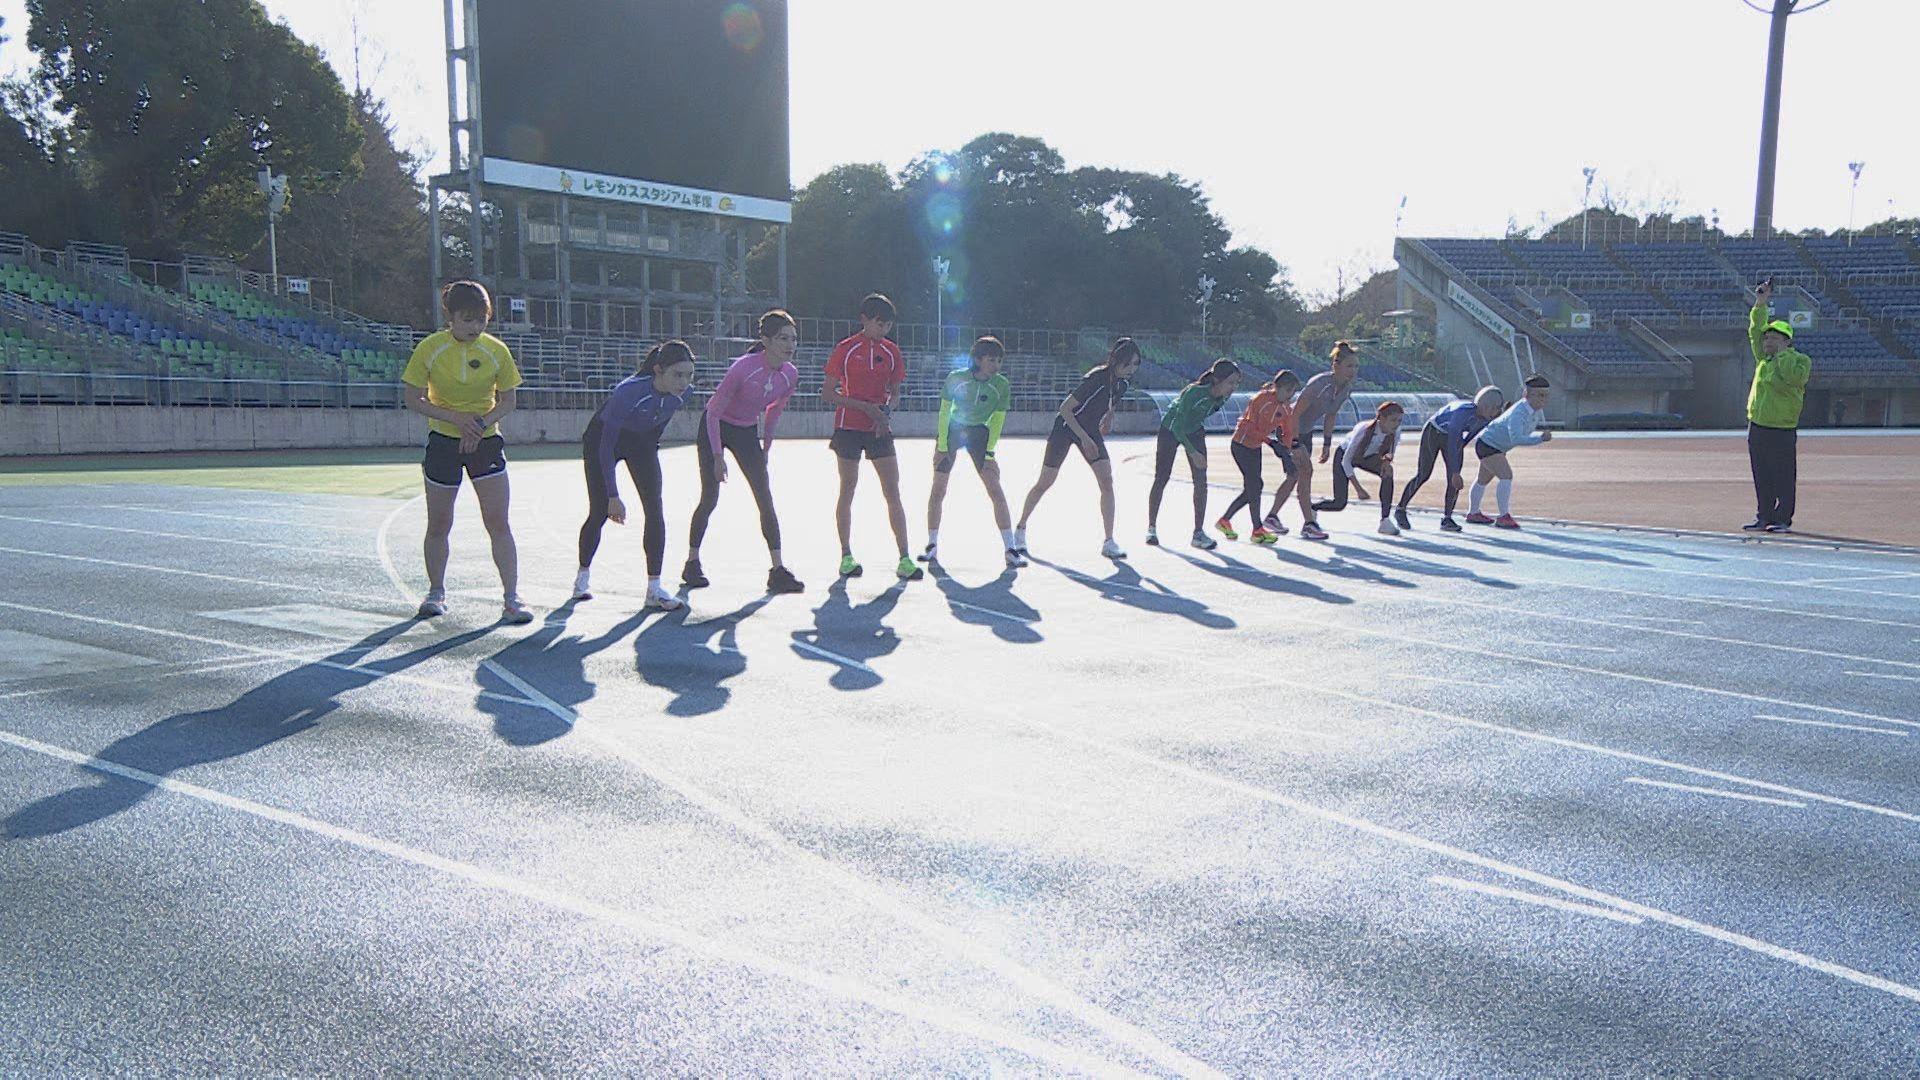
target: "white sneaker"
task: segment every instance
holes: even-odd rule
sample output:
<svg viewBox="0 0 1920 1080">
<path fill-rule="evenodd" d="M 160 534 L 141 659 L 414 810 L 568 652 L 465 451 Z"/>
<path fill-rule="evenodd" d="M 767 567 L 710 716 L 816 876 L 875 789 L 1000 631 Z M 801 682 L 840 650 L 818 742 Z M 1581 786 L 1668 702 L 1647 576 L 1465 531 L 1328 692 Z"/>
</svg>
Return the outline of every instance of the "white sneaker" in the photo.
<svg viewBox="0 0 1920 1080">
<path fill-rule="evenodd" d="M 1147 531 L 1145 538 L 1145 543 L 1149 546 L 1159 546 L 1160 542 L 1157 533 L 1157 528 L 1150 527 Z"/>
<path fill-rule="evenodd" d="M 1401 535 L 1402 530 L 1389 518 L 1381 518 L 1379 524 L 1378 531 L 1380 535 L 1396 536 Z"/>
<path fill-rule="evenodd" d="M 917 561 L 930 564 L 937 564 L 937 553 L 935 544 L 929 543 L 917 557 Z"/>
<path fill-rule="evenodd" d="M 422 619 L 429 619 L 444 616 L 447 612 L 446 596 L 444 591 L 429 591 L 423 599 L 418 608 L 415 618 Z"/>
<path fill-rule="evenodd" d="M 678 597 L 668 592 L 661 586 L 648 589 L 643 605 L 644 609 L 670 612 L 678 610 L 685 606 L 685 602 Z"/>
<path fill-rule="evenodd" d="M 1103 544 L 1101 550 L 1101 555 L 1109 559 L 1118 560 L 1127 558 L 1127 554 L 1113 539 L 1106 539 Z"/>
<path fill-rule="evenodd" d="M 1014 529 L 1013 548 L 1024 553 L 1027 549 L 1027 530 L 1023 527 Z"/>
<path fill-rule="evenodd" d="M 503 598 L 502 621 L 510 625 L 524 625 L 532 622 L 534 617 L 530 608 L 516 595 Z"/>
<path fill-rule="evenodd" d="M 1029 565 L 1027 559 L 1018 548 L 1007 548 L 1005 555 L 1006 565 L 1010 568 L 1023 568 Z"/>
<path fill-rule="evenodd" d="M 1192 536 L 1191 542 L 1193 547 L 1202 550 L 1210 551 L 1216 549 L 1218 545 L 1204 530 L 1196 530 Z"/>
<path fill-rule="evenodd" d="M 573 587 L 573 599 L 577 601 L 584 601 L 593 599 L 589 584 L 590 571 L 584 568 L 578 571 Z"/>
</svg>

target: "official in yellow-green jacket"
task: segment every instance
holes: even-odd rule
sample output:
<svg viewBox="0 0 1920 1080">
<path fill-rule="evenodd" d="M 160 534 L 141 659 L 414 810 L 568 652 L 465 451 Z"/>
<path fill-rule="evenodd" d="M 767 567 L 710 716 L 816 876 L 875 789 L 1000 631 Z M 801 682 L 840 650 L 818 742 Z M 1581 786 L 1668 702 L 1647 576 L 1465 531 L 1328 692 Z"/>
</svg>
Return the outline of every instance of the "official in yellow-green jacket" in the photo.
<svg viewBox="0 0 1920 1080">
<path fill-rule="evenodd" d="M 1749 456 L 1756 496 L 1756 520 L 1742 527 L 1748 531 L 1790 532 L 1794 513 L 1797 466 L 1797 431 L 1811 366 L 1810 357 L 1793 348 L 1794 330 L 1787 320 L 1770 320 L 1771 279 L 1758 286 L 1750 317 L 1749 338 L 1755 366 L 1747 407 Z"/>
</svg>

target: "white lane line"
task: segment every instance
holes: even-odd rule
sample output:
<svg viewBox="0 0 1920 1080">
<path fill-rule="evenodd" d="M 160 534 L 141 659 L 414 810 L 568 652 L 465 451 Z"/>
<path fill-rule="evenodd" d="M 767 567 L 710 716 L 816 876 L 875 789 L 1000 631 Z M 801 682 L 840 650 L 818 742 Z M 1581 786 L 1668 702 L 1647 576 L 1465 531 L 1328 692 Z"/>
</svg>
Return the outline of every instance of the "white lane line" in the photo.
<svg viewBox="0 0 1920 1080">
<path fill-rule="evenodd" d="M 614 735 L 597 730 L 597 725 L 579 723 L 579 715 L 489 660 L 484 664 L 572 727 L 573 731 L 615 754 L 695 806 L 770 849 L 970 961 L 1003 977 L 1031 996 L 1073 1016 L 1118 1043 L 1181 1075 L 1219 1077 L 1224 1074 L 1054 980 L 940 922 L 850 869 L 804 847 L 742 809 L 673 772 Z"/>
<path fill-rule="evenodd" d="M 869 674 L 878 675 L 877 671 L 868 665 L 795 638 L 792 643 L 793 647 L 840 665 Z"/>
<path fill-rule="evenodd" d="M 945 601 L 951 606 L 1025 625 L 1033 625 L 1041 620 L 1031 618 L 976 605 L 950 598 Z"/>
<path fill-rule="evenodd" d="M 1414 681 L 1428 682 L 1480 689 L 1487 688 L 1491 683 L 1445 677 L 1427 675 L 1405 672 L 1392 672 L 1384 674 L 1386 678 Z"/>
<path fill-rule="evenodd" d="M 222 639 L 128 622 L 47 609 L 0 600 L 0 607 L 56 618 L 220 646 L 350 673 L 366 678 L 369 685 L 386 680 L 463 694 L 473 691 L 472 686 L 448 683 L 400 672 L 392 672 L 366 665 L 352 665 L 326 659 L 318 659 L 292 651 L 254 646 Z M 480 696 L 535 708 L 543 707 L 536 701 L 482 690 Z"/>
<path fill-rule="evenodd" d="M 1878 734 L 1899 737 L 1908 737 L 1909 732 L 1879 727 L 1840 723 L 1818 720 L 1789 717 L 1769 714 L 1756 714 L 1755 719 L 1768 720 L 1791 724 L 1813 726 Z"/>
<path fill-rule="evenodd" d="M 139 512 L 259 525 L 278 528 L 317 529 L 335 531 L 364 532 L 367 526 L 351 526 L 327 523 L 274 521 L 261 517 L 218 514 L 127 504 L 101 504 L 90 508 L 99 509 Z"/>
<path fill-rule="evenodd" d="M 423 501 L 424 493 L 405 501 L 394 507 L 381 522 L 377 530 L 375 540 L 376 555 L 389 579 L 394 585 L 401 598 L 410 601 L 417 595 L 400 576 L 391 557 L 388 535 L 392 525 L 398 517 L 415 503 Z"/>
<path fill-rule="evenodd" d="M 1260 609 L 1268 621 L 1389 640 L 1400 645 L 1419 645 L 1443 650 L 1552 668 L 1748 701 L 1760 704 L 1805 710 L 1900 726 L 1920 728 L 1920 722 L 1841 708 L 1794 701 L 1637 674 L 1587 666 L 1570 662 L 1487 649 L 1455 642 L 1413 636 L 1403 631 L 1376 630 L 1346 622 L 1274 615 L 1271 609 Z M 1760 648 L 1764 643 L 1725 639 L 1640 627 L 1618 627 L 1643 632 L 1674 634 Z M 1155 595 L 1159 593 L 1122 583 L 1110 583 L 1117 587 Z M 1079 572 L 1061 568 L 1062 575 L 1092 580 Z M 1891 661 L 1869 661 L 1879 663 L 1899 663 Z"/>
<path fill-rule="evenodd" d="M 120 527 L 14 515 L 0 514 L 0 520 L 137 535 L 145 537 L 187 540 L 203 543 L 216 543 L 337 558 L 372 558 L 372 556 L 348 549 L 334 549 L 312 548 L 261 541 L 255 541 L 195 534 L 179 534 L 136 528 Z"/>
<path fill-rule="evenodd" d="M 1612 647 L 1596 646 L 1564 642 L 1534 640 L 1526 643 L 1538 646 L 1550 648 L 1569 649 L 1609 653 L 1617 652 L 1616 648 Z"/>
<path fill-rule="evenodd" d="M 1618 566 L 1618 570 L 1642 573 L 1655 573 L 1732 582 L 1752 587 L 1804 587 L 1846 593 L 1904 599 L 1914 599 L 1914 594 L 1857 588 L 1841 585 L 1818 584 L 1804 581 L 1776 581 L 1761 577 L 1687 570 L 1653 565 Z M 1480 546 L 1497 550 L 1505 550 L 1504 545 L 1488 540 L 1472 539 Z"/>
<path fill-rule="evenodd" d="M 1872 573 L 1848 576 L 1811 579 L 1790 583 L 1806 585 L 1865 581 L 1872 582 L 1920 576 L 1920 571 L 1895 572 L 1881 571 Z"/>
<path fill-rule="evenodd" d="M 289 580 L 271 581 L 146 564 L 12 547 L 0 546 L 0 553 L 44 558 L 108 566 L 119 568 L 264 587 L 279 590 L 296 590 L 361 601 L 380 606 L 392 605 L 393 601 L 388 597 L 346 592 L 320 586 L 312 586 Z"/>
<path fill-rule="evenodd" d="M 992 1024 L 944 1005 L 917 1001 L 846 977 L 824 972 L 633 912 L 578 897 L 542 885 L 287 810 L 181 780 L 165 777 L 1 730 L 0 742 L 37 754 L 160 789 L 454 877 L 478 887 L 514 896 L 540 905 L 617 926 L 643 936 L 748 969 L 770 974 L 953 1033 L 999 1046 L 1057 1066 L 1095 1074 L 1134 1073 L 1095 1055 L 1061 1046 Z"/>
<path fill-rule="evenodd" d="M 1657 622 L 1680 625 L 1691 625 L 1702 626 L 1707 624 L 1704 620 L 1697 620 L 1622 614 L 1614 617 L 1643 621 Z"/>
<path fill-rule="evenodd" d="M 1635 776 L 1626 777 L 1623 782 L 1715 797 L 1804 809 L 1806 804 L 1798 801 L 1761 796 L 1745 793 L 1651 779 Z"/>
<path fill-rule="evenodd" d="M 1844 674 L 1855 677 L 1873 678 L 1914 682 L 1920 682 L 1920 676 L 1913 676 L 1890 673 L 1874 672 L 1855 670 L 1846 670 Z"/>
<path fill-rule="evenodd" d="M 1920 989 L 1701 921 L 1653 907 L 1347 813 L 1310 803 L 1290 795 L 1098 738 L 1073 732 L 1029 715 L 1015 715 L 989 702 L 976 703 L 1009 723 L 1049 732 L 1058 738 L 1130 760 L 1206 785 L 1284 808 L 1367 835 L 1514 878 L 1573 897 L 1687 931 L 1739 948 L 1920 1004 Z"/>
<path fill-rule="evenodd" d="M 1426 878 L 1429 882 L 1458 890 L 1507 899 L 1568 912 L 1607 919 L 1629 925 L 1641 925 L 1645 921 L 1642 917 L 1607 907 L 1582 903 L 1466 880 L 1436 873 Z"/>
</svg>

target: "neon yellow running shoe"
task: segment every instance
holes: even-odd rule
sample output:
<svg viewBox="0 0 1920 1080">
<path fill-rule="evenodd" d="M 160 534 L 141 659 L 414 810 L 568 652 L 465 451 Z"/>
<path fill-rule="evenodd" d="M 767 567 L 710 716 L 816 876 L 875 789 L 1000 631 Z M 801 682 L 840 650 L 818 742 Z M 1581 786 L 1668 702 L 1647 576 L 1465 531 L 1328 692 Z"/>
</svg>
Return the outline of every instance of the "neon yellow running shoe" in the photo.
<svg viewBox="0 0 1920 1080">
<path fill-rule="evenodd" d="M 1229 519 L 1223 518 L 1216 521 L 1216 529 L 1227 539 L 1231 541 L 1237 540 L 1240 537 L 1233 527 Z"/>
</svg>

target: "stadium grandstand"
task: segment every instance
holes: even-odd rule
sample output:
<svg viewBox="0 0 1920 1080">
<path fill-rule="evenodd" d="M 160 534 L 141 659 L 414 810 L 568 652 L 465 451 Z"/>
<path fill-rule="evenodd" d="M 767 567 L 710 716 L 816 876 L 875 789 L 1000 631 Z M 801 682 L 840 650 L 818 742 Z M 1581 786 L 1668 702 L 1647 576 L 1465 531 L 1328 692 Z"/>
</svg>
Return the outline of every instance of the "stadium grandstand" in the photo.
<svg viewBox="0 0 1920 1080">
<path fill-rule="evenodd" d="M 1683 241 L 1629 233 L 1584 244 L 1560 240 L 1426 238 L 1397 241 L 1399 300 L 1433 330 L 1442 382 L 1511 384 L 1536 367 L 1566 389 L 1570 417 L 1665 420 L 1672 426 L 1737 427 L 1750 365 L 1745 329 L 1753 283 L 1770 276 L 1776 283 L 1775 311 L 1797 327 L 1796 345 L 1814 358 L 1805 422 L 1820 427 L 1841 414 L 1864 426 L 1920 422 L 1920 245 L 1908 234 L 1750 239 L 1702 229 Z"/>
</svg>

